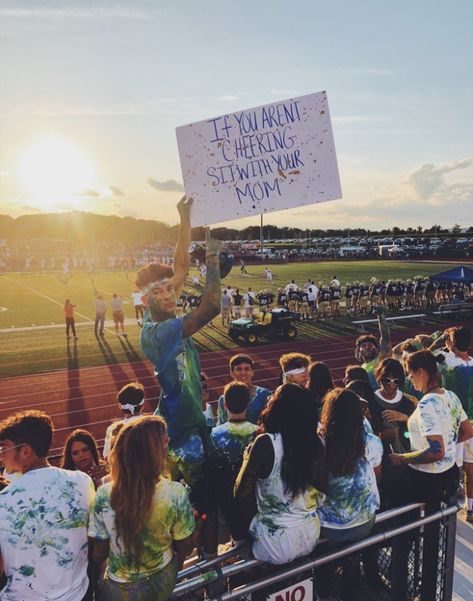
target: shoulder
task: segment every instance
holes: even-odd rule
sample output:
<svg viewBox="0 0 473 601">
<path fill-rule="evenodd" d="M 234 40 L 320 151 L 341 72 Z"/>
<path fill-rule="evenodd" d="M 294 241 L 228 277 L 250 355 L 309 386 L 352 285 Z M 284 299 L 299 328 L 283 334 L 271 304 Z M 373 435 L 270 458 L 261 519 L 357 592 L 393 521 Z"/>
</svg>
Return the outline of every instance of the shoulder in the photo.
<svg viewBox="0 0 473 601">
<path fill-rule="evenodd" d="M 50 468 L 59 471 L 58 479 L 63 479 L 64 482 L 68 483 L 68 482 L 72 483 L 78 487 L 85 490 L 90 489 L 90 487 L 94 488 L 93 482 L 90 476 L 87 474 L 78 470 L 67 470 L 59 468 Z"/>
<path fill-rule="evenodd" d="M 265 387 L 256 386 L 255 389 L 255 393 L 254 397 L 261 397 L 265 398 L 270 396 L 272 393 L 269 389 L 263 388 Z"/>
<path fill-rule="evenodd" d="M 224 423 L 216 426 L 212 429 L 211 436 L 212 439 L 219 438 L 220 436 L 228 431 L 228 427 L 229 421 Z"/>
<path fill-rule="evenodd" d="M 165 495 L 169 500 L 184 499 L 188 499 L 188 493 L 185 487 L 179 482 L 169 480 L 165 478 L 161 478 L 158 483 L 156 488 L 160 495 Z"/>
</svg>

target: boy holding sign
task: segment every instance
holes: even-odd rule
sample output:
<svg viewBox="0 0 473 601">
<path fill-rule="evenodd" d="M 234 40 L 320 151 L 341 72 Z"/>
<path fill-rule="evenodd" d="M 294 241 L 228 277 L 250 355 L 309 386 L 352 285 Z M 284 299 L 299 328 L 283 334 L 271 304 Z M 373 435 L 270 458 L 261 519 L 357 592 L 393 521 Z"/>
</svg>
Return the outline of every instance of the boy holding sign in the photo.
<svg viewBox="0 0 473 601">
<path fill-rule="evenodd" d="M 178 241 L 175 253 L 174 268 L 160 264 L 150 264 L 140 269 L 136 278 L 136 285 L 140 289 L 146 310 L 141 333 L 141 347 L 144 354 L 154 364 L 156 376 L 161 386 L 160 402 L 156 412 L 166 419 L 169 437 L 169 457 L 173 478 L 182 477 L 192 489 L 191 498 L 199 510 L 207 510 L 209 500 L 204 498 L 209 487 L 204 483 L 204 472 L 210 449 L 209 433 L 201 408 L 201 374 L 199 357 L 191 336 L 220 313 L 220 282 L 219 259 L 222 243 L 206 235 L 206 282 L 201 302 L 195 310 L 180 317 L 176 316 L 177 299 L 182 292 L 190 261 L 188 251 L 191 239 L 190 207 L 193 200 L 183 197 L 177 206 L 181 221 Z"/>
</svg>

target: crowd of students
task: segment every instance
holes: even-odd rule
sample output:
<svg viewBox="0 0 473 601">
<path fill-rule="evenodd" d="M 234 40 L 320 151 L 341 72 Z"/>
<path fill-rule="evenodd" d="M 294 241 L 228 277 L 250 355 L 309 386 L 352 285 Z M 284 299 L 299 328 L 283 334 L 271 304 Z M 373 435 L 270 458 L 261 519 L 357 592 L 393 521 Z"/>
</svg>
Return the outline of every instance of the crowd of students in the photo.
<svg viewBox="0 0 473 601">
<path fill-rule="evenodd" d="M 411 338 L 392 349 L 380 315 L 381 340 L 369 335 L 357 338 L 355 355 L 359 363 L 347 366 L 343 382 L 337 387 L 327 365 L 299 352 L 280 356 L 281 383 L 273 392 L 254 383 L 255 367 L 252 357 L 241 353 L 229 359 L 230 380 L 214 404 L 210 404 L 207 376 L 201 373 L 201 405 L 210 437 L 205 474 L 206 502 L 184 481 L 172 481 L 167 462 L 169 439 L 165 418 L 143 414 L 145 391 L 141 383 L 128 383 L 116 396 L 123 418 L 109 424 L 101 457 L 93 436 L 85 430 L 74 430 L 65 443 L 61 467 L 52 467 L 47 459 L 53 436 L 52 420 L 40 411 L 24 411 L 0 423 L 0 451 L 5 470 L 0 497 L 0 548 L 4 573 L 1 601 L 71 600 L 165 600 L 171 595 L 179 567 L 195 547 L 208 558 L 219 537 L 250 541 L 254 558 L 279 565 L 313 552 L 322 537 L 335 546 L 365 537 L 372 531 L 378 510 L 414 501 L 424 501 L 430 511 L 464 493 L 465 518 L 473 524 L 473 358 L 467 354 L 472 335 L 466 327 L 454 327 L 434 335 Z M 360 573 L 358 562 L 343 569 L 341 598 L 350 599 Z M 319 599 L 329 597 L 334 578 L 330 565 L 315 578 Z M 375 561 L 364 558 L 366 576 L 373 586 L 380 584 Z"/>
</svg>

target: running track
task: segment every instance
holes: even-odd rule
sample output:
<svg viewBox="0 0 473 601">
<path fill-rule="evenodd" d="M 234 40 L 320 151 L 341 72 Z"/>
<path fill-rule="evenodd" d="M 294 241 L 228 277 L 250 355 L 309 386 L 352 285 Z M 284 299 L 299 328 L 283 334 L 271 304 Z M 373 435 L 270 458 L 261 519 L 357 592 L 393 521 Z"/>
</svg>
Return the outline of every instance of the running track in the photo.
<svg viewBox="0 0 473 601">
<path fill-rule="evenodd" d="M 118 390 L 129 381 L 138 380 L 146 387 L 146 411 L 153 411 L 157 405 L 159 389 L 149 363 L 142 361 L 120 364 L 110 364 L 98 367 L 62 370 L 27 376 L 5 378 L 1 379 L 0 402 L 0 419 L 24 409 L 40 409 L 46 411 L 52 418 L 56 429 L 51 456 L 59 455 L 65 439 L 73 429 L 80 427 L 90 430 L 101 444 L 107 427 L 112 419 L 121 416 L 115 398 Z M 202 368 L 206 373 L 210 384 L 211 399 L 214 403 L 229 379 L 228 368 L 228 359 L 233 354 L 247 350 L 255 360 L 255 383 L 274 390 L 280 374 L 278 359 L 283 352 L 297 351 L 310 354 L 314 360 L 319 360 L 327 363 L 335 380 L 341 380 L 346 365 L 355 363 L 353 352 L 356 336 L 349 335 L 330 338 L 257 345 L 247 349 L 234 349 L 200 353 Z M 392 335 L 394 343 L 420 332 L 431 333 L 432 326 L 424 328 L 393 330 Z"/>
</svg>

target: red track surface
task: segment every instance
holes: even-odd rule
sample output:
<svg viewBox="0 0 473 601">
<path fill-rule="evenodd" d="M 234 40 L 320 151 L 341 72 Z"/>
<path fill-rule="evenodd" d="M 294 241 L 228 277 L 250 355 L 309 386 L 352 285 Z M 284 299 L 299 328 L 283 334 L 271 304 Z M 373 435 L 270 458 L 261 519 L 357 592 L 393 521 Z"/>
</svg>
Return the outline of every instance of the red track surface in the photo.
<svg viewBox="0 0 473 601">
<path fill-rule="evenodd" d="M 1 379 L 0 402 L 0 420 L 17 411 L 27 409 L 40 409 L 46 411 L 53 420 L 56 430 L 51 455 L 59 454 L 65 439 L 72 430 L 78 427 L 87 428 L 101 443 L 106 429 L 112 419 L 121 416 L 115 398 L 118 390 L 129 381 L 138 380 L 145 386 L 147 402 L 145 411 L 152 411 L 156 407 L 159 391 L 150 363 L 141 361 L 125 364 L 116 364 L 99 367 L 64 370 L 26 376 Z M 324 340 L 309 340 L 260 345 L 247 349 L 256 363 L 254 382 L 271 389 L 277 385 L 279 374 L 278 358 L 285 352 L 297 351 L 310 354 L 314 360 L 320 360 L 327 363 L 335 380 L 341 379 L 346 365 L 355 363 L 353 353 L 355 336 L 342 336 Z M 201 363 L 210 383 L 211 398 L 215 401 L 222 390 L 223 385 L 229 381 L 228 359 L 232 355 L 245 349 L 201 353 Z M 413 330 L 404 329 L 392 332 L 394 343 L 420 332 L 431 333 L 432 327 Z"/>
</svg>

